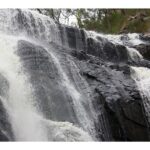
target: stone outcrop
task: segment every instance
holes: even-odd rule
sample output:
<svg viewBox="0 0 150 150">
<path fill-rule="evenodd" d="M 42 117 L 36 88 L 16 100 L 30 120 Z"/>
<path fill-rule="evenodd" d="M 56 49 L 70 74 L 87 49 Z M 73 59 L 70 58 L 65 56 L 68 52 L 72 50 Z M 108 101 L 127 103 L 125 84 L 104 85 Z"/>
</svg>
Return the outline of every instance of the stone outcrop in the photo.
<svg viewBox="0 0 150 150">
<path fill-rule="evenodd" d="M 85 32 L 79 29 L 66 27 L 65 30 L 67 35 L 68 43 L 69 47 L 59 46 L 55 43 L 51 44 L 51 49 L 59 56 L 64 68 L 66 68 L 66 72 L 67 72 L 71 79 L 73 79 L 77 71 L 69 65 L 67 60 L 69 55 L 77 65 L 79 68 L 79 73 L 87 82 L 91 91 L 90 96 L 91 100 L 98 115 L 99 121 L 95 124 L 97 131 L 97 137 L 105 141 L 149 141 L 149 124 L 148 119 L 146 116 L 144 107 L 140 93 L 134 80 L 132 79 L 131 74 L 130 65 L 137 66 L 150 66 L 148 60 L 134 61 L 129 59 L 127 50 L 125 46 L 119 45 L 115 45 L 104 38 L 100 38 L 96 40 L 92 38 L 86 38 Z M 57 85 L 60 80 L 51 60 L 50 56 L 45 51 L 42 47 L 33 45 L 25 41 L 20 41 L 18 54 L 21 57 L 25 67 L 29 73 L 31 77 L 31 81 L 34 86 L 38 87 L 36 92 L 40 101 L 42 98 L 41 106 L 45 109 L 58 110 L 56 114 L 50 113 L 57 118 L 63 118 L 58 114 L 67 113 L 68 108 L 62 109 L 61 107 L 67 97 L 60 92 L 62 92 Z M 55 102 L 57 103 L 56 108 L 47 108 L 48 97 L 47 93 L 43 88 L 43 83 L 45 88 L 50 90 L 51 94 L 56 101 Z M 147 51 L 140 45 L 136 46 L 145 59 L 148 58 Z M 60 30 L 62 35 L 62 41 L 65 45 L 63 28 L 65 27 L 60 26 Z M 65 121 L 68 117 L 68 121 L 72 121 L 76 118 L 74 113 L 74 118 L 63 116 Z M 83 92 L 87 94 L 85 88 L 83 86 Z M 49 118 L 52 118 L 47 114 L 45 115 Z M 75 84 L 78 81 L 74 80 Z M 148 45 L 143 44 L 144 47 Z M 41 72 L 43 76 L 41 79 Z M 60 96 L 62 101 L 60 103 Z M 46 93 L 43 95 L 42 93 Z M 43 104 L 43 100 L 45 101 Z"/>
<path fill-rule="evenodd" d="M 4 105 L 3 105 L 2 101 L 5 101 L 7 97 L 7 93 L 9 89 L 9 84 L 8 82 L 3 75 L 0 74 L 0 141 L 12 141 L 13 139 L 13 135 L 11 125 L 8 118 L 8 114 L 6 110 L 5 109 Z"/>
<path fill-rule="evenodd" d="M 139 91 L 135 82 L 131 77 L 130 65 L 137 66 L 145 66 L 150 67 L 149 62 L 145 60 L 141 60 L 140 62 L 131 62 L 128 58 L 126 47 L 119 45 L 115 45 L 111 43 L 104 39 L 99 39 L 99 41 L 95 41 L 94 39 L 90 38 L 85 39 L 83 35 L 82 30 L 80 35 L 83 42 L 84 48 L 82 51 L 73 46 L 72 43 L 76 43 L 76 35 L 73 39 L 73 35 L 69 32 L 75 32 L 73 28 L 68 30 L 67 31 L 68 35 L 68 39 L 70 39 L 70 44 L 72 49 L 71 53 L 78 63 L 80 67 L 80 71 L 82 76 L 86 79 L 93 93 L 92 98 L 96 108 L 95 109 L 99 108 L 100 112 L 100 117 L 105 116 L 108 120 L 110 127 L 111 140 L 128 141 L 149 141 L 149 124 L 148 119 L 146 116 L 141 96 Z M 135 47 L 142 54 L 145 59 L 149 59 L 149 45 L 143 44 Z M 149 42 L 149 39 L 145 39 L 146 37 L 142 38 L 145 42 Z"/>
</svg>

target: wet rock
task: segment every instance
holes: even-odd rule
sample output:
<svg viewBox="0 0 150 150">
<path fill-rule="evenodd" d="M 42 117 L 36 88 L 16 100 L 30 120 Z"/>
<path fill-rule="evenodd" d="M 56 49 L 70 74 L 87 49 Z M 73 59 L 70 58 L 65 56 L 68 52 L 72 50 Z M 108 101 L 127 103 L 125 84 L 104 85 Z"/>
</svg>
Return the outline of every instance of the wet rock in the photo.
<svg viewBox="0 0 150 150">
<path fill-rule="evenodd" d="M 141 44 L 133 47 L 136 48 L 145 59 L 150 60 L 150 44 Z"/>
<path fill-rule="evenodd" d="M 136 84 L 134 80 L 132 79 L 130 69 L 130 65 L 137 66 L 149 66 L 149 61 L 143 59 L 137 62 L 129 62 L 126 47 L 119 45 L 115 45 L 105 40 L 99 39 L 99 42 L 98 42 L 91 38 L 87 38 L 87 51 L 78 57 L 80 51 L 76 50 L 76 55 L 73 55 L 73 57 L 76 57 L 76 61 L 78 61 L 80 67 L 80 71 L 82 75 L 87 81 L 92 91 L 92 95 L 91 99 L 93 102 L 96 110 L 99 115 L 99 127 L 97 123 L 97 130 L 101 133 L 103 133 L 98 135 L 106 141 L 116 140 L 119 141 L 149 141 L 149 126 L 148 119 L 145 112 L 141 96 Z M 101 122 L 104 127 L 99 128 Z M 144 57 L 149 57 L 147 54 L 147 50 Z M 139 51 L 144 55 L 144 52 Z"/>
<path fill-rule="evenodd" d="M 105 115 L 109 120 L 109 121 L 111 128 L 111 132 L 113 139 L 122 141 L 123 140 L 139 141 L 140 140 L 149 140 L 149 134 L 147 120 L 145 116 L 145 112 L 143 112 L 143 108 L 142 99 L 139 94 L 139 92 L 137 89 L 135 82 L 131 79 L 129 71 L 125 71 L 124 68 L 129 68 L 127 67 L 116 69 L 120 71 L 115 70 L 106 66 L 104 67 L 99 66 L 99 68 L 91 67 L 93 65 L 92 63 L 90 67 L 88 64 L 86 68 L 84 65 L 84 69 L 82 69 L 84 75 L 93 90 L 93 95 L 97 94 L 97 93 L 102 96 L 99 99 L 103 98 L 103 107 L 101 103 L 100 105 L 101 105 L 105 111 Z M 99 100 L 94 100 L 97 101 Z"/>
<path fill-rule="evenodd" d="M 3 101 L 7 100 L 7 96 L 9 95 L 7 95 L 9 88 L 9 84 L 5 77 L 4 76 L 0 74 L 0 141 L 7 141 L 14 140 L 13 134 L 12 131 L 11 125 L 9 121 L 9 118 L 8 113 L 6 109 Z"/>
<path fill-rule="evenodd" d="M 56 66 L 52 57 L 42 46 L 36 45 L 26 41 L 22 40 L 18 42 L 18 49 L 17 53 L 21 58 L 22 63 L 24 67 L 24 71 L 28 74 L 30 81 L 34 89 L 34 93 L 39 110 L 44 114 L 46 118 L 53 120 L 60 121 L 64 121 L 73 122 L 71 123 L 77 122 L 75 113 L 72 107 L 68 107 L 70 106 L 71 96 L 66 93 L 66 89 L 61 87 L 61 77 Z M 52 46 L 51 49 L 52 51 Z"/>
<path fill-rule="evenodd" d="M 140 35 L 140 38 L 141 40 L 150 42 L 150 34 L 142 34 L 144 35 Z"/>
</svg>

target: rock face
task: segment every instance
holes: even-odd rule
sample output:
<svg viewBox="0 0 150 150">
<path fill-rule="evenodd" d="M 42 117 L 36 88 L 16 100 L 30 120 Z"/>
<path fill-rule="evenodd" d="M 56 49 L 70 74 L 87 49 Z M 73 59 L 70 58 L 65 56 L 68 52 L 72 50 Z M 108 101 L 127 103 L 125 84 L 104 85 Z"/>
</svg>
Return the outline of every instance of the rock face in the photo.
<svg viewBox="0 0 150 150">
<path fill-rule="evenodd" d="M 101 137 L 105 140 L 109 140 L 104 138 L 103 135 L 105 135 L 106 130 L 105 129 L 108 123 L 110 126 L 109 132 L 110 140 L 127 141 L 149 141 L 149 123 L 145 113 L 143 104 L 141 96 L 139 91 L 135 82 L 131 77 L 130 65 L 137 66 L 145 66 L 150 67 L 149 62 L 142 59 L 140 60 L 130 60 L 126 46 L 116 45 L 110 42 L 103 38 L 98 38 L 98 40 L 91 38 L 85 39 L 84 31 L 80 30 L 80 38 L 75 36 L 75 29 L 72 28 L 70 29 L 67 28 L 67 33 L 69 41 L 70 48 L 73 48 L 71 54 L 74 58 L 80 67 L 80 73 L 88 82 L 93 94 L 92 95 L 93 102 L 96 110 L 100 111 L 99 116 L 99 120 L 100 122 L 102 117 L 107 118 L 107 123 L 103 121 L 104 125 Z M 145 39 L 143 35 L 143 40 L 147 43 L 131 47 L 136 48 L 142 54 L 145 59 L 149 59 L 149 39 Z M 80 47 L 83 47 L 83 49 L 77 49 L 77 38 L 82 40 L 82 45 L 80 42 Z"/>
<path fill-rule="evenodd" d="M 9 121 L 7 111 L 6 111 L 4 106 L 2 102 L 3 101 L 7 100 L 4 98 L 7 98 L 7 93 L 9 89 L 9 85 L 8 82 L 3 75 L 0 74 L 0 141 L 13 141 L 13 135 L 11 125 Z"/>
<path fill-rule="evenodd" d="M 122 45 L 116 45 L 103 38 L 99 38 L 97 41 L 92 38 L 86 38 L 85 31 L 67 27 L 65 29 L 67 36 L 69 47 L 67 48 L 54 44 L 56 43 L 51 44 L 51 49 L 59 56 L 63 66 L 71 80 L 77 84 L 77 80 L 74 78 L 76 71 L 68 61 L 71 58 L 78 67 L 80 75 L 86 80 L 91 91 L 90 98 L 98 115 L 98 123 L 95 124 L 97 132 L 97 137 L 105 141 L 149 141 L 149 123 L 145 113 L 143 103 L 135 81 L 132 79 L 131 74 L 130 65 L 137 66 L 142 66 L 144 60 L 131 60 L 129 57 L 127 48 Z M 48 52 L 46 52 L 42 46 L 37 46 L 25 41 L 20 41 L 18 45 L 18 55 L 21 57 L 27 72 L 29 72 L 31 79 L 31 81 L 37 91 L 35 91 L 38 96 L 39 104 L 46 114 L 47 118 L 55 118 L 55 120 L 68 121 L 75 123 L 77 120 L 76 115 L 73 108 L 61 106 L 69 106 L 69 104 L 65 104 L 67 97 L 63 93 L 62 89 L 57 86 L 60 80 L 59 74 L 54 66 L 52 59 Z M 49 106 L 49 96 L 55 100 L 55 104 Z M 59 27 L 62 34 L 62 41 L 65 34 L 62 31 L 63 27 Z M 83 92 L 87 94 L 86 88 L 83 86 Z M 48 110 L 49 110 L 51 110 L 51 117 Z M 140 52 L 144 55 L 142 52 L 143 47 Z M 50 90 L 48 92 L 44 89 Z M 67 112 L 69 112 L 70 118 Z M 77 85 L 78 87 L 82 85 Z"/>
<path fill-rule="evenodd" d="M 134 46 L 142 55 L 145 59 L 150 60 L 150 44 L 146 43 L 148 44 L 142 44 L 135 46 Z"/>
<path fill-rule="evenodd" d="M 40 106 L 41 111 L 46 113 L 45 114 L 46 118 L 52 118 L 55 120 L 63 121 L 76 122 L 76 118 L 75 114 L 72 109 L 72 108 L 66 106 L 70 106 L 67 103 L 69 98 L 68 97 L 64 92 L 59 85 L 61 81 L 61 77 L 59 75 L 57 68 L 56 68 L 52 59 L 48 52 L 42 47 L 31 43 L 26 41 L 19 41 L 18 46 L 18 54 L 22 59 L 25 69 L 26 73 L 28 71 L 30 75 L 30 79 L 35 89 L 35 91 L 37 98 L 38 105 Z M 63 105 L 64 107 L 61 106 Z"/>
</svg>

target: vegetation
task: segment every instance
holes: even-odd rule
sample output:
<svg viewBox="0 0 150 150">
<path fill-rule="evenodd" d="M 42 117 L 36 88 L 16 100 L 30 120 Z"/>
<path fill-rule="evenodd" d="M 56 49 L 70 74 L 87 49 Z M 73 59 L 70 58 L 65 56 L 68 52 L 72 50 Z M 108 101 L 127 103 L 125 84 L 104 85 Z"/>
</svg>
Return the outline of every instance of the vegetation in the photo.
<svg viewBox="0 0 150 150">
<path fill-rule="evenodd" d="M 150 9 L 38 9 L 39 12 L 49 16 L 55 20 L 56 22 L 61 23 L 61 18 L 66 19 L 69 23 L 70 16 L 74 16 L 77 20 L 75 25 L 81 28 L 84 28 L 88 30 L 94 30 L 100 32 L 109 33 L 113 33 L 132 32 L 150 32 Z"/>
</svg>

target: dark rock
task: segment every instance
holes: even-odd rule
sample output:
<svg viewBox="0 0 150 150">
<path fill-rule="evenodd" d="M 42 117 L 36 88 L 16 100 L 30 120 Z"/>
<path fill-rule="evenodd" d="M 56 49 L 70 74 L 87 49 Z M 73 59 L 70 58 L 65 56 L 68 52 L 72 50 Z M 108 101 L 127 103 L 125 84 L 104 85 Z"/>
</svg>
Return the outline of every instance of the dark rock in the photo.
<svg viewBox="0 0 150 150">
<path fill-rule="evenodd" d="M 99 66 L 99 68 L 96 68 L 92 66 L 94 65 L 88 66 L 88 64 L 86 69 L 85 71 L 82 67 L 83 74 L 87 79 L 95 94 L 98 93 L 99 95 L 103 95 L 104 96 L 100 96 L 99 100 L 103 98 L 103 108 L 107 114 L 105 112 L 105 117 L 109 120 L 111 128 L 111 133 L 113 138 L 120 141 L 125 140 L 133 141 L 144 140 L 149 140 L 149 129 L 143 108 L 142 99 L 139 94 L 135 84 L 133 80 L 130 77 L 130 72 L 126 71 L 124 71 L 129 73 L 122 73 L 123 68 L 120 67 L 120 71 L 111 70 L 108 66 L 103 67 Z M 102 104 L 96 104 L 99 105 L 102 107 Z M 128 68 L 129 67 L 124 67 L 124 68 Z"/>
<path fill-rule="evenodd" d="M 144 35 L 140 35 L 140 38 L 141 40 L 150 42 L 150 34 L 142 34 Z"/>
<path fill-rule="evenodd" d="M 68 41 L 70 48 L 74 48 L 75 50 L 76 46 L 76 37 L 75 32 L 76 32 L 74 28 L 66 27 L 67 37 L 68 37 Z"/>
<path fill-rule="evenodd" d="M 136 48 L 145 59 L 150 60 L 150 44 L 141 44 L 133 47 Z"/>
<path fill-rule="evenodd" d="M 69 46 L 69 49 L 64 48 L 56 46 L 51 46 L 51 50 L 53 49 L 56 53 L 58 52 L 60 56 L 65 68 L 70 71 L 68 73 L 70 79 L 74 80 L 74 76 L 77 72 L 71 72 L 71 68 L 68 63 L 65 54 L 69 55 L 79 67 L 81 76 L 85 78 L 88 83 L 92 93 L 91 96 L 91 100 L 98 115 L 99 122 L 95 124 L 97 132 L 97 137 L 106 141 L 110 141 L 114 140 L 121 141 L 140 141 L 149 140 L 149 125 L 145 114 L 141 96 L 140 95 L 134 80 L 131 78 L 130 65 L 136 66 L 140 65 L 143 66 L 149 63 L 144 60 L 139 61 L 141 62 L 131 62 L 129 63 L 127 50 L 125 46 L 119 45 L 115 45 L 105 39 L 101 39 L 101 38 L 97 41 L 91 38 L 86 39 L 83 30 L 78 31 L 74 28 L 67 28 L 66 29 Z M 40 107 L 47 117 L 48 118 L 52 118 L 56 120 L 62 121 L 66 120 L 72 122 L 77 122 L 75 113 L 73 109 L 65 106 L 70 105 L 66 103 L 66 99 L 70 100 L 59 86 L 60 78 L 58 71 L 50 55 L 43 47 L 37 46 L 25 41 L 20 41 L 18 47 L 18 54 L 22 59 L 23 64 L 25 69 L 30 75 L 31 82 L 35 87 L 35 93 L 37 96 L 37 101 L 39 101 Z M 49 104 L 49 99 L 53 100 L 51 101 L 52 105 Z M 86 94 L 85 87 L 84 86 L 83 90 Z M 64 36 L 64 32 L 62 32 L 62 37 Z M 52 110 L 51 111 L 50 115 L 48 110 Z M 66 68 L 67 65 L 70 68 Z M 77 84 L 76 80 L 74 84 Z M 70 115 L 68 118 L 68 112 Z M 77 88 L 80 86 L 78 84 Z M 60 107 L 63 105 L 65 107 Z M 44 90 L 47 89 L 48 91 Z"/>
<path fill-rule="evenodd" d="M 142 141 L 149 140 L 149 126 L 142 101 L 142 99 L 137 88 L 135 81 L 131 78 L 130 65 L 141 66 L 149 66 L 149 62 L 145 60 L 141 60 L 137 62 L 133 62 L 129 63 L 128 60 L 128 56 L 127 52 L 126 47 L 119 45 L 115 45 L 109 42 L 105 42 L 101 43 L 103 39 L 99 39 L 100 43 L 91 38 L 87 38 L 87 53 L 82 53 L 82 58 L 86 58 L 86 62 L 85 60 L 77 57 L 79 51 L 76 51 L 76 55 L 72 55 L 78 59 L 79 59 L 80 69 L 84 77 L 88 82 L 92 90 L 95 104 L 95 109 L 99 109 L 101 113 L 101 118 L 103 113 L 104 118 L 108 118 L 108 120 L 100 119 L 100 122 L 109 129 L 109 138 L 105 133 L 107 128 L 103 128 L 101 132 L 105 134 L 101 135 L 102 139 L 107 140 L 112 140 L 114 139 L 120 141 Z M 86 56 L 89 54 L 89 57 Z M 108 128 L 108 124 L 110 125 Z M 118 62 L 118 64 L 115 63 Z"/>
<path fill-rule="evenodd" d="M 4 104 L 1 102 L 7 100 L 6 97 L 7 99 L 7 95 L 9 88 L 9 84 L 7 80 L 6 81 L 5 77 L 0 74 L 0 97 L 1 95 L 0 100 L 0 141 L 7 141 L 14 140 L 13 134 L 12 131 L 11 125 L 9 121 L 9 118 L 7 110 L 5 108 Z"/>
<path fill-rule="evenodd" d="M 37 45 L 31 44 L 30 42 L 24 41 L 19 41 L 18 46 L 18 55 L 23 59 L 21 59 L 24 66 L 24 69 L 29 75 L 30 80 L 35 90 L 36 99 L 39 109 L 44 113 L 47 118 L 60 121 L 66 121 L 73 122 L 73 124 L 76 120 L 76 116 L 73 109 L 69 106 L 68 108 L 71 97 L 65 93 L 65 87 L 64 89 L 60 86 L 61 80 L 58 70 L 53 61 L 53 59 L 49 53 L 42 47 Z"/>
</svg>

